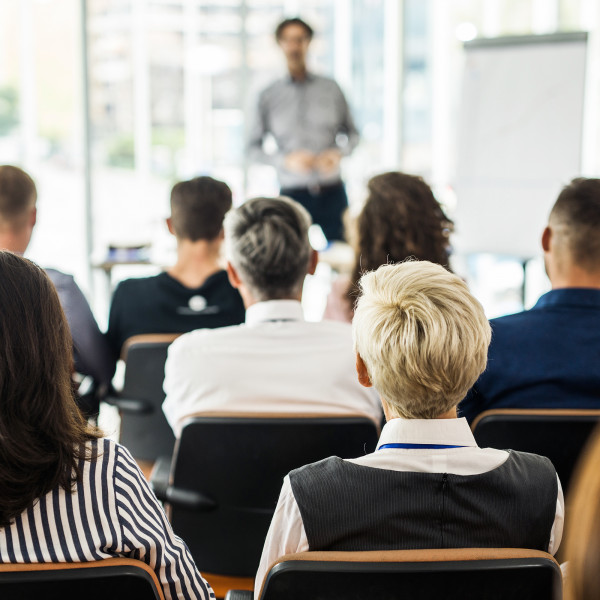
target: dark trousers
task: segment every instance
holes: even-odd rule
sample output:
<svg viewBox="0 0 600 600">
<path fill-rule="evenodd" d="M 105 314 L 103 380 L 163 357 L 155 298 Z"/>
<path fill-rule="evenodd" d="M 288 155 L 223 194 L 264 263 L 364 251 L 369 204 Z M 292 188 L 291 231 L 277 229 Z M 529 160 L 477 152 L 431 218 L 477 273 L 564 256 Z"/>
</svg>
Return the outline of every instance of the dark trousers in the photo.
<svg viewBox="0 0 600 600">
<path fill-rule="evenodd" d="M 297 201 L 310 213 L 314 223 L 320 225 L 328 241 L 344 240 L 344 233 L 342 221 L 342 214 L 349 204 L 343 182 L 312 188 L 281 188 L 281 194 Z"/>
</svg>

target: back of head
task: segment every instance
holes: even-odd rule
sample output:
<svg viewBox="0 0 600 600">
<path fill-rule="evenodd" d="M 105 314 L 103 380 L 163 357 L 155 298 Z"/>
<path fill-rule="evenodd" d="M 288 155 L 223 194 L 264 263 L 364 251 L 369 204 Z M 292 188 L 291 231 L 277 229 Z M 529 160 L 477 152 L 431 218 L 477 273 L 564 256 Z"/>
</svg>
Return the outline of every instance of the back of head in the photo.
<svg viewBox="0 0 600 600">
<path fill-rule="evenodd" d="M 408 261 L 397 265 L 383 265 L 373 272 L 366 273 L 360 280 L 361 295 L 358 300 L 353 321 L 355 348 L 365 363 L 372 382 L 394 416 L 408 418 L 435 418 L 449 411 L 458 404 L 486 367 L 487 352 L 491 337 L 491 329 L 482 307 L 470 293 L 464 281 L 437 264 L 425 261 Z"/>
<path fill-rule="evenodd" d="M 569 254 L 573 263 L 579 267 L 592 273 L 600 273 L 600 179 L 575 178 L 563 188 L 550 214 L 549 223 L 555 234 L 555 239 Z"/>
<path fill-rule="evenodd" d="M 311 248 L 308 237 L 308 231 L 311 224 L 310 215 L 301 205 L 288 198 L 254 198 L 228 214 L 225 220 L 225 241 L 228 258 L 256 300 L 280 299 L 295 298 L 300 294 L 311 256 Z"/>
<path fill-rule="evenodd" d="M 7 227 L 13 230 L 18 229 L 27 221 L 28 213 L 35 205 L 37 197 L 37 193 L 35 184 L 32 178 L 24 171 L 17 167 L 9 165 L 0 165 L 0 228 Z"/>
<path fill-rule="evenodd" d="M 570 516 L 567 530 L 565 555 L 568 562 L 567 575 L 565 582 L 565 599 L 570 600 L 594 600 L 600 597 L 600 501 L 600 471 L 598 467 L 600 460 L 600 429 L 590 437 L 586 450 L 581 456 L 572 490 L 569 495 L 569 506 Z"/>
<path fill-rule="evenodd" d="M 224 216 L 232 208 L 232 193 L 227 184 L 207 176 L 203 176 L 175 184 L 171 193 L 171 219 L 174 232 L 179 239 L 186 239 L 194 242 L 200 240 L 213 240 L 217 238 L 222 230 Z"/>
<path fill-rule="evenodd" d="M 440 264 L 448 269 L 449 245 L 449 236 L 453 223 L 447 218 L 426 182 L 420 177 L 399 172 L 389 172 L 373 177 L 368 184 L 369 195 L 356 223 L 356 261 L 353 273 L 351 295 L 356 293 L 355 287 L 362 272 L 375 269 L 384 263 L 402 261 L 410 257 Z"/>
<path fill-rule="evenodd" d="M 74 400 L 71 382 L 72 353 L 70 332 L 55 289 L 45 272 L 33 263 L 10 252 L 0 250 L 0 528 L 21 512 L 37 498 L 57 485 L 69 486 L 72 479 L 73 469 L 77 469 L 77 445 L 95 436 L 88 432 Z"/>
</svg>

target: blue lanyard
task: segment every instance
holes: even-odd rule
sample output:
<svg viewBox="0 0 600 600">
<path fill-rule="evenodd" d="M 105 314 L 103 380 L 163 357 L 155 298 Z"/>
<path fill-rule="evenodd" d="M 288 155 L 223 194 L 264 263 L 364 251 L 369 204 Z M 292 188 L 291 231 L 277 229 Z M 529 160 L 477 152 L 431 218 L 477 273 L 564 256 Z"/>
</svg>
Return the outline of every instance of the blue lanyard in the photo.
<svg viewBox="0 0 600 600">
<path fill-rule="evenodd" d="M 390 443 L 379 446 L 378 450 L 390 448 L 411 449 L 441 449 L 458 448 L 467 447 L 460 445 L 433 444 L 406 443 Z"/>
</svg>

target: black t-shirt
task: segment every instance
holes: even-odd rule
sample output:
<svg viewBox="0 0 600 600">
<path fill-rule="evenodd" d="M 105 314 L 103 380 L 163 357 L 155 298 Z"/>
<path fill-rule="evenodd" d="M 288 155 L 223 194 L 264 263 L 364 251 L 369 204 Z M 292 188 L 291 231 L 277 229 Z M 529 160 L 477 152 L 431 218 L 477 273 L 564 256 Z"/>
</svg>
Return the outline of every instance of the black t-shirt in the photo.
<svg viewBox="0 0 600 600">
<path fill-rule="evenodd" d="M 130 336 L 148 333 L 183 333 L 202 328 L 214 328 L 239 324 L 245 320 L 245 309 L 239 293 L 229 283 L 226 271 L 222 270 L 207 278 L 203 285 L 197 288 L 188 288 L 165 272 L 153 277 L 132 279 L 125 280 L 118 285 L 114 293 L 110 310 L 108 330 L 106 335 L 113 351 L 115 358 L 119 356 L 122 345 Z"/>
</svg>

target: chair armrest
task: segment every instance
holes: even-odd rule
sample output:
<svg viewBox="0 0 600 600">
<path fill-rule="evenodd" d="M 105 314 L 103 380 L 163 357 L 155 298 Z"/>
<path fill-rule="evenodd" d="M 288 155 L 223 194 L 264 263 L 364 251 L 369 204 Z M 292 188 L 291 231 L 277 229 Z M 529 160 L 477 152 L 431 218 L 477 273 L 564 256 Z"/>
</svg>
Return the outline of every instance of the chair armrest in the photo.
<svg viewBox="0 0 600 600">
<path fill-rule="evenodd" d="M 225 600 L 253 600 L 253 592 L 246 590 L 229 590 L 225 596 Z"/>
<path fill-rule="evenodd" d="M 117 407 L 121 412 L 142 415 L 152 413 L 154 409 L 150 402 L 145 400 L 126 398 L 110 395 L 102 399 L 107 403 Z"/>
<path fill-rule="evenodd" d="M 166 501 L 167 495 L 167 490 L 169 486 L 169 479 L 171 464 L 171 457 L 161 456 L 156 461 L 153 467 L 150 477 L 150 485 L 155 494 L 160 501 Z"/>
<path fill-rule="evenodd" d="M 150 477 L 150 485 L 159 500 L 163 502 L 167 502 L 171 505 L 197 511 L 207 511 L 216 508 L 217 504 L 213 499 L 206 495 L 196 491 L 184 489 L 169 485 L 169 481 L 171 464 L 171 457 L 162 456 L 156 461 Z"/>
</svg>

